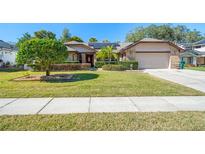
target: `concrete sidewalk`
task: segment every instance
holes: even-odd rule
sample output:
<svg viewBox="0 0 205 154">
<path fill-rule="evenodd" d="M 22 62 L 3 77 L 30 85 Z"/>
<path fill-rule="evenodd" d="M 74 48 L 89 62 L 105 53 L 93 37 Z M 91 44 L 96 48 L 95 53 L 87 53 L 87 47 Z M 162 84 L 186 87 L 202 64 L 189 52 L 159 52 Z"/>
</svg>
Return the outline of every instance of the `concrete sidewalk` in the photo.
<svg viewBox="0 0 205 154">
<path fill-rule="evenodd" d="M 160 111 L 164 112 L 175 111 L 205 111 L 205 96 L 178 96 L 158 97 L 152 96 L 154 97 L 77 97 L 55 98 L 4 98 L 0 99 L 0 115 L 16 115 L 39 114 L 56 114 L 77 113 L 100 112 L 156 112 Z"/>
</svg>

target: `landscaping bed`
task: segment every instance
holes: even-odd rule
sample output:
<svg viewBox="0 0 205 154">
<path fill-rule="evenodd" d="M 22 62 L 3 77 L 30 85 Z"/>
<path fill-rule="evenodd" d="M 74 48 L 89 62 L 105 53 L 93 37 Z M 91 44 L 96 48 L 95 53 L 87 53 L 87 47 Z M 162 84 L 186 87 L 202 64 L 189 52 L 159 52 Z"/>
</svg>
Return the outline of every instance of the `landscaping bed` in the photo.
<svg viewBox="0 0 205 154">
<path fill-rule="evenodd" d="M 56 74 L 48 76 L 42 75 L 28 75 L 21 77 L 13 79 L 13 81 L 71 81 L 73 76 L 73 74 Z"/>
</svg>

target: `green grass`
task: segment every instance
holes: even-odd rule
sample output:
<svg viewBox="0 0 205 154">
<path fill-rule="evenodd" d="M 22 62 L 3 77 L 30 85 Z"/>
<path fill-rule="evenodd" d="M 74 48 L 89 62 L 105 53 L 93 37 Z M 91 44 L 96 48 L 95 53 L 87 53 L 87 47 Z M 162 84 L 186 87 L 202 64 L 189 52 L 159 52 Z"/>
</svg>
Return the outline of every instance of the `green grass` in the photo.
<svg viewBox="0 0 205 154">
<path fill-rule="evenodd" d="M 200 71 L 205 71 L 205 66 L 200 66 L 202 67 L 186 67 L 186 69 L 188 69 Z"/>
<path fill-rule="evenodd" d="M 90 113 L 78 114 L 56 115 L 38 115 L 16 116 L 0 116 L 0 130 L 31 130 L 46 130 L 55 131 L 60 130 L 58 131 L 69 130 L 80 130 L 78 131 L 84 130 L 84 131 L 88 130 L 92 131 L 97 130 L 111 130 L 109 131 L 122 130 L 132 131 L 137 130 L 170 130 L 174 131 L 178 130 L 191 131 L 205 130 L 205 112 L 169 112 L 143 113 L 137 112 L 139 113 Z"/>
<path fill-rule="evenodd" d="M 62 72 L 67 73 L 74 74 L 74 82 L 56 82 L 24 81 L 13 81 L 12 79 L 26 75 L 31 74 L 46 74 L 43 72 L 37 72 L 19 71 L 17 72 L 0 72 L 0 98 L 7 97 L 58 97 L 75 96 L 73 97 L 82 96 L 165 96 L 198 95 L 205 95 L 205 94 L 196 90 L 177 84 L 154 77 L 148 74 L 137 72 L 116 72 L 94 71 L 88 71 Z M 61 72 L 52 72 L 52 74 L 57 73 L 63 73 Z"/>
</svg>

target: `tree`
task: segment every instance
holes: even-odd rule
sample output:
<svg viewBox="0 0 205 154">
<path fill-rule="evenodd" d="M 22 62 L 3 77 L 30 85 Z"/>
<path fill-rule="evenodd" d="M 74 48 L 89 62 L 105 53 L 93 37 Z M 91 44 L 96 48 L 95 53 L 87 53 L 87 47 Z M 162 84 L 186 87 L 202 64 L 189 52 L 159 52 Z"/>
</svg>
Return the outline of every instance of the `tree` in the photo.
<svg viewBox="0 0 205 154">
<path fill-rule="evenodd" d="M 186 36 L 186 39 L 188 43 L 192 43 L 198 41 L 202 39 L 204 39 L 204 38 L 199 31 L 198 31 L 194 29 L 193 31 L 189 31 Z"/>
<path fill-rule="evenodd" d="M 96 55 L 97 59 L 102 60 L 102 61 L 109 60 L 110 63 L 112 59 L 117 59 L 117 54 L 115 53 L 113 53 L 113 47 L 112 46 L 108 46 L 106 47 L 102 47 L 104 48 L 100 49 L 99 53 L 98 51 Z"/>
<path fill-rule="evenodd" d="M 101 42 L 105 43 L 109 43 L 110 41 L 106 39 Z"/>
<path fill-rule="evenodd" d="M 183 43 L 186 42 L 186 36 L 189 31 L 189 29 L 185 26 L 181 25 L 177 25 L 179 26 L 174 27 L 175 41 L 179 43 Z"/>
<path fill-rule="evenodd" d="M 69 33 L 69 29 L 65 28 L 64 29 L 62 33 L 62 35 L 60 39 L 63 43 L 69 41 L 70 37 L 71 39 L 71 34 Z"/>
<path fill-rule="evenodd" d="M 92 37 L 89 39 L 89 42 L 98 42 L 98 40 L 96 38 Z"/>
<path fill-rule="evenodd" d="M 16 45 L 18 47 L 20 47 L 20 44 L 24 42 L 25 41 L 30 40 L 32 38 L 30 34 L 29 33 L 25 33 L 25 35 L 24 33 L 22 37 L 18 39 L 18 41 Z"/>
<path fill-rule="evenodd" d="M 165 40 L 174 41 L 180 43 L 192 43 L 199 40 L 204 38 L 201 34 L 201 33 L 195 30 L 192 31 L 185 26 L 183 25 L 179 25 L 175 27 L 169 24 L 165 24 L 157 26 L 153 24 L 147 27 L 138 27 L 131 31 L 126 35 L 126 41 L 129 42 L 134 42 L 141 39 L 146 38 L 153 38 Z"/>
<path fill-rule="evenodd" d="M 44 70 L 46 71 L 46 76 L 49 76 L 50 74 L 50 68 L 52 64 L 55 64 L 61 62 L 65 60 L 67 55 L 67 50 L 63 43 L 59 41 L 52 39 L 44 39 L 35 38 L 28 40 L 20 44 L 20 46 L 19 50 L 17 54 L 17 63 L 20 64 L 26 64 L 39 66 Z"/>
<path fill-rule="evenodd" d="M 41 30 L 34 33 L 34 34 L 36 38 L 43 39 L 56 39 L 56 35 L 52 32 L 44 30 Z"/>
<path fill-rule="evenodd" d="M 80 37 L 76 36 L 73 36 L 68 40 L 71 41 L 84 42 Z"/>
</svg>

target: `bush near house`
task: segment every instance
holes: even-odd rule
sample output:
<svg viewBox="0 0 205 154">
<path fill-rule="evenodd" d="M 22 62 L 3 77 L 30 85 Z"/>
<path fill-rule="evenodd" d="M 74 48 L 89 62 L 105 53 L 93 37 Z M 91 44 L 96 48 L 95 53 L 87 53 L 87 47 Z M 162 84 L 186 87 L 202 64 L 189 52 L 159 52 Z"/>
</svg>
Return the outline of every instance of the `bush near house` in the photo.
<svg viewBox="0 0 205 154">
<path fill-rule="evenodd" d="M 110 64 L 106 64 L 108 65 L 103 65 L 102 68 L 103 70 L 114 71 L 123 71 L 127 69 L 122 65 Z"/>
<path fill-rule="evenodd" d="M 118 64 L 118 61 L 98 61 L 96 62 L 95 63 L 95 67 L 98 68 L 102 68 L 103 65 L 110 64 Z"/>
<path fill-rule="evenodd" d="M 88 70 L 91 66 L 91 64 L 89 63 L 83 63 L 85 64 L 77 63 L 74 63 L 70 64 L 55 64 L 51 65 L 51 70 L 56 71 L 64 71 L 79 70 Z"/>
<path fill-rule="evenodd" d="M 136 61 L 118 61 L 120 62 L 116 61 L 110 61 L 112 62 L 106 61 L 98 61 L 95 63 L 95 67 L 98 68 L 102 68 L 103 65 L 110 65 L 108 64 L 117 65 L 121 65 L 127 70 L 132 70 L 130 69 L 137 70 L 138 68 L 138 62 Z"/>
<path fill-rule="evenodd" d="M 132 70 L 130 69 L 134 70 L 137 70 L 138 68 L 138 62 L 136 61 L 119 61 L 119 64 L 125 67 L 127 71 L 128 70 Z"/>
</svg>

